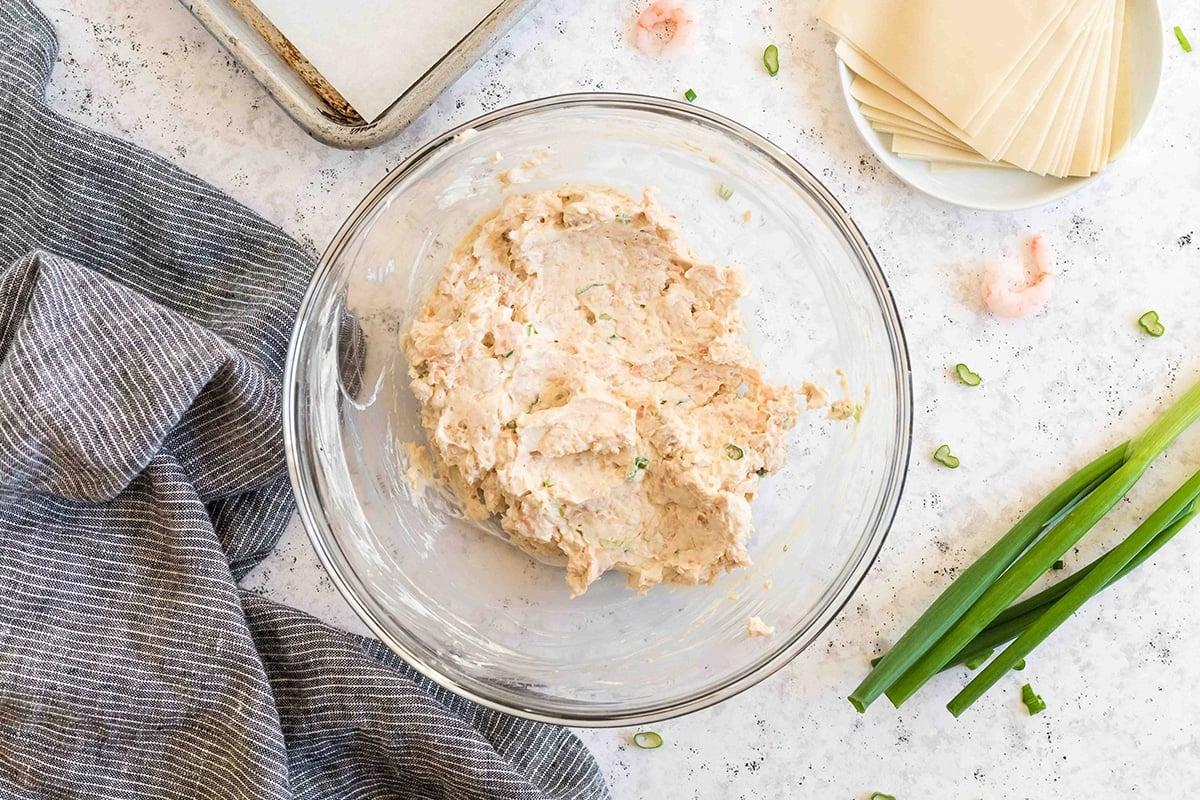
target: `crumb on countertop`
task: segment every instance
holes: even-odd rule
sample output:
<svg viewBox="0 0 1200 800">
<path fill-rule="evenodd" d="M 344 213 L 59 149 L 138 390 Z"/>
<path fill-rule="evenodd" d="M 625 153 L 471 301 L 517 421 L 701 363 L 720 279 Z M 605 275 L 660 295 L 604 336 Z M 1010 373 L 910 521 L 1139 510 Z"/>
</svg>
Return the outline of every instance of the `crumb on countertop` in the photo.
<svg viewBox="0 0 1200 800">
<path fill-rule="evenodd" d="M 770 590 L 773 586 L 773 580 L 769 578 L 764 580 L 761 587 L 765 590 Z"/>
<path fill-rule="evenodd" d="M 744 223 L 749 223 L 752 218 L 752 212 L 748 209 L 743 212 L 742 219 Z"/>
</svg>

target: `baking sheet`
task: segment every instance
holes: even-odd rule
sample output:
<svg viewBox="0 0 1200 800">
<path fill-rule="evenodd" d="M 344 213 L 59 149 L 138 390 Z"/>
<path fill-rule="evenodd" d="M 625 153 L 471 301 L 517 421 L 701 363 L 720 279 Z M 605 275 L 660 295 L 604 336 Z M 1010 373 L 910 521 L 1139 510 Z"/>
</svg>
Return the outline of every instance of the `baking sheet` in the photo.
<svg viewBox="0 0 1200 800">
<path fill-rule="evenodd" d="M 255 4 L 366 121 L 375 120 L 501 3 L 497 0 L 255 0 Z"/>
</svg>

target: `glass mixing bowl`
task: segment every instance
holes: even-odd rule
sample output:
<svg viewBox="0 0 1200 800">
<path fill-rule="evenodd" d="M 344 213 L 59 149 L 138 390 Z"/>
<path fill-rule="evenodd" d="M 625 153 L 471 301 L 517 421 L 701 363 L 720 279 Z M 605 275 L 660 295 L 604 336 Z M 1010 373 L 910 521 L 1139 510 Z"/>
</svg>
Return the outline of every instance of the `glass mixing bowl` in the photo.
<svg viewBox="0 0 1200 800">
<path fill-rule="evenodd" d="M 877 261 L 844 209 L 806 169 L 760 136 L 720 116 L 682 103 L 631 95 L 591 94 L 545 98 L 488 114 L 429 143 L 381 181 L 353 212 L 327 249 L 303 303 L 292 341 L 286 373 L 285 435 L 299 513 L 332 580 L 373 633 L 421 672 L 460 695 L 509 713 L 570 725 L 635 725 L 687 713 L 732 696 L 779 669 L 815 639 L 851 596 L 879 550 L 898 504 L 910 447 L 912 406 L 909 364 L 898 315 Z M 561 568 L 540 564 L 475 523 L 464 522 L 437 493 L 414 494 L 404 476 L 404 443 L 424 440 L 397 335 L 433 287 L 454 247 L 477 219 L 496 208 L 504 195 L 566 184 L 608 184 L 638 196 L 646 185 L 659 188 L 661 203 L 678 216 L 686 240 L 703 260 L 740 266 L 749 290 L 741 305 L 748 341 L 772 383 L 815 381 L 841 396 L 841 370 L 851 398 L 864 406 L 858 420 L 829 421 L 822 410 L 802 414 L 784 470 L 765 478 L 754 501 L 753 565 L 700 587 L 658 586 L 643 597 L 626 588 L 622 574 L 608 574 L 571 600 Z M 773 637 L 749 638 L 746 626 L 751 615 L 776 628 Z"/>
</svg>

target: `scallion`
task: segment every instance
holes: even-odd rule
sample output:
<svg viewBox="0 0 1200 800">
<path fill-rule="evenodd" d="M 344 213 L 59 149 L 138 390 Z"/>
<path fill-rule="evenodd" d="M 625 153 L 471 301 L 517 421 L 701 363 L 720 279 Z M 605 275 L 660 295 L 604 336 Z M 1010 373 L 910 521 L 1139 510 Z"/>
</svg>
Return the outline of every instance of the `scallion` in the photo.
<svg viewBox="0 0 1200 800">
<path fill-rule="evenodd" d="M 771 76 L 777 75 L 779 71 L 779 52 L 776 45 L 772 44 L 765 48 L 763 55 L 763 62 L 767 72 Z"/>
<path fill-rule="evenodd" d="M 951 454 L 949 445 L 943 444 L 936 449 L 933 454 L 933 460 L 948 468 L 954 469 L 959 467 L 960 461 L 957 457 Z"/>
<path fill-rule="evenodd" d="M 1182 49 L 1188 53 L 1192 52 L 1192 47 L 1187 37 L 1181 27 L 1182 26 L 1174 26 L 1174 33 Z"/>
<path fill-rule="evenodd" d="M 1042 697 L 1034 692 L 1031 685 L 1027 683 L 1022 686 L 1021 693 L 1021 699 L 1031 716 L 1038 714 L 1046 709 L 1046 705 Z"/>
<path fill-rule="evenodd" d="M 1064 595 L 1096 566 L 1097 562 L 1093 562 L 1077 572 L 1046 589 L 1011 606 L 965 647 L 945 669 L 965 662 L 979 653 L 989 651 L 1014 639 L 1040 617 L 1043 611 Z M 1177 534 L 1196 514 L 1195 504 L 1191 504 L 1167 526 L 1128 564 L 1105 587 L 1112 585 L 1135 569 L 1151 557 Z M 1023 658 L 1013 669 L 1023 669 Z"/>
<path fill-rule="evenodd" d="M 1073 546 L 1118 502 L 1126 495 L 1157 456 L 1200 417 L 1200 382 L 1186 392 L 1137 438 L 1130 442 L 1117 469 L 1012 564 L 1010 568 L 987 586 L 975 603 L 888 690 L 888 697 L 898 705 L 906 700 L 1047 571 L 1056 559 Z M 1007 661 L 1006 672 L 1017 659 L 1029 651 L 1017 654 L 1010 661 L 1002 657 L 1015 649 L 1011 646 L 988 667 Z"/>
<path fill-rule="evenodd" d="M 718 187 L 717 193 L 721 200 L 728 201 L 733 195 L 733 190 L 725 185 L 723 184 Z"/>
<path fill-rule="evenodd" d="M 1013 671 L 1023 671 L 1026 667 L 1026 663 L 1024 659 L 1022 659 L 1016 663 L 1013 667 Z"/>
<path fill-rule="evenodd" d="M 955 371 L 960 381 L 964 384 L 972 387 L 980 385 L 982 379 L 980 375 L 974 372 L 966 365 L 962 363 L 955 364 Z"/>
<path fill-rule="evenodd" d="M 685 99 L 689 102 L 694 102 L 697 98 L 697 93 L 692 89 L 690 88 L 685 91 L 684 95 Z"/>
<path fill-rule="evenodd" d="M 883 657 L 849 697 L 851 703 L 860 713 L 892 686 L 974 603 L 985 590 L 1062 511 L 1114 472 L 1123 461 L 1127 445 L 1123 444 L 1096 459 L 1062 483 L 1036 505 L 979 559 L 971 565 L 946 589 Z"/>
<path fill-rule="evenodd" d="M 1165 331 L 1164 325 L 1160 322 L 1159 317 L 1156 311 L 1151 310 L 1146 312 L 1138 318 L 1138 323 L 1147 334 L 1156 338 L 1162 336 Z"/>
<path fill-rule="evenodd" d="M 656 749 L 662 746 L 663 742 L 661 735 L 653 731 L 641 731 L 633 735 L 632 740 L 633 744 L 639 748 L 644 749 Z"/>
<path fill-rule="evenodd" d="M 1136 438 L 1109 451 L 1061 484 L 1021 519 L 1005 536 L 969 567 L 941 595 L 873 669 L 849 700 L 861 712 L 883 692 L 899 706 L 945 665 L 1016 638 L 980 672 L 948 706 L 958 716 L 1087 600 L 1134 568 L 1172 536 L 1194 516 L 1200 495 L 1200 472 L 1195 475 L 1116 548 L 1091 565 L 1027 600 L 1013 603 L 1129 492 L 1156 458 L 1200 417 L 1200 387 L 1199 383 L 1184 393 Z"/>
<path fill-rule="evenodd" d="M 1059 559 L 1054 562 L 1051 569 L 1055 571 L 1059 571 L 1065 569 L 1065 560 Z"/>
<path fill-rule="evenodd" d="M 744 456 L 744 451 L 736 445 L 730 443 L 725 445 L 725 452 L 728 458 L 732 460 L 741 460 Z"/>
<path fill-rule="evenodd" d="M 896 797 L 891 795 L 880 792 L 873 792 L 870 797 L 870 800 L 896 800 Z"/>
<path fill-rule="evenodd" d="M 1200 472 L 1196 472 L 1123 541 L 1096 562 L 1082 579 L 1078 581 L 1059 599 L 1046 609 L 994 660 L 951 700 L 947 707 L 957 717 L 1021 659 L 1027 655 L 1093 596 L 1118 579 L 1119 574 L 1173 522 L 1193 508 L 1200 493 Z M 1046 538 L 1051 539 L 1057 531 L 1053 531 Z"/>
</svg>

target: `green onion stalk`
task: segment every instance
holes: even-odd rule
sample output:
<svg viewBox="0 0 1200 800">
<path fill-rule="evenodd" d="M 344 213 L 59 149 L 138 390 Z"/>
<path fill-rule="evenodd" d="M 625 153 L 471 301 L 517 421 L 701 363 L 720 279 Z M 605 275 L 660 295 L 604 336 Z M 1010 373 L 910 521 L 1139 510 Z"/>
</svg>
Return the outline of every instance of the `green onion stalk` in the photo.
<svg viewBox="0 0 1200 800">
<path fill-rule="evenodd" d="M 1025 631 L 1049 607 L 1092 571 L 1101 560 L 1097 559 L 1079 571 L 1025 600 L 1015 604 L 1001 614 L 965 648 L 957 654 L 953 662 L 942 669 L 949 669 L 960 664 L 969 665 L 981 657 L 990 657 L 996 647 L 1012 640 Z M 1155 554 L 1194 518 L 1198 510 L 1194 502 L 1164 529 L 1103 587 L 1108 588 L 1127 575 Z"/>
<path fill-rule="evenodd" d="M 957 717 L 966 710 L 1020 660 L 1027 655 L 1092 597 L 1118 578 L 1119 574 L 1174 521 L 1187 514 L 1200 494 L 1200 472 L 1197 472 L 1157 509 L 1126 539 L 1097 561 L 1090 571 L 1038 617 L 1001 653 L 986 666 L 946 707 Z"/>
<path fill-rule="evenodd" d="M 1058 486 L 1020 520 L 978 560 L 970 566 L 946 589 L 883 657 L 848 699 L 861 713 L 881 695 L 966 612 L 984 591 L 1056 517 L 1060 511 L 1101 480 L 1111 475 L 1122 462 L 1128 444 L 1122 444 L 1096 459 Z"/>
<path fill-rule="evenodd" d="M 980 558 L 960 575 L 885 655 L 848 699 L 861 713 L 884 692 L 897 707 L 961 653 L 1006 610 L 1132 488 L 1152 461 L 1200 416 L 1200 383 L 1188 390 L 1136 439 L 1110 450 L 1061 483 Z M 1086 585 L 1091 596 L 1110 582 L 1140 552 L 1140 547 L 1112 570 L 1110 561 L 1102 574 L 1095 567 L 1050 608 L 1079 598 L 1078 587 Z M 1156 512 L 1153 526 L 1136 532 L 1144 547 L 1157 537 L 1188 504 L 1184 502 L 1164 519 Z M 1035 629 L 1032 620 L 1029 629 L 1015 634 L 1029 642 Z M 1006 673 L 1020 657 L 1004 658 Z M 989 666 L 975 680 L 995 674 Z"/>
</svg>

